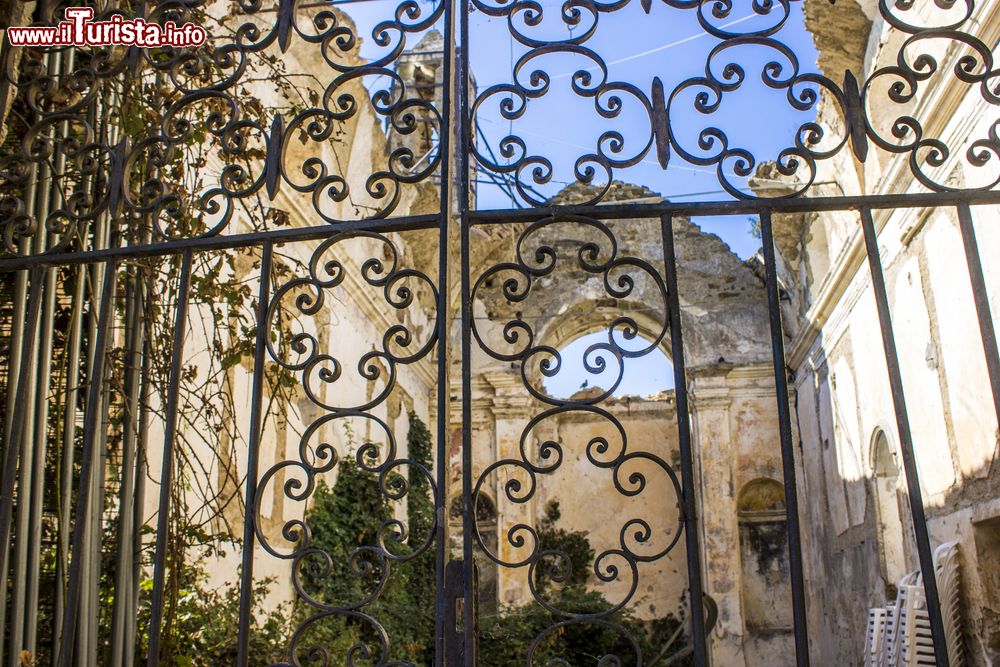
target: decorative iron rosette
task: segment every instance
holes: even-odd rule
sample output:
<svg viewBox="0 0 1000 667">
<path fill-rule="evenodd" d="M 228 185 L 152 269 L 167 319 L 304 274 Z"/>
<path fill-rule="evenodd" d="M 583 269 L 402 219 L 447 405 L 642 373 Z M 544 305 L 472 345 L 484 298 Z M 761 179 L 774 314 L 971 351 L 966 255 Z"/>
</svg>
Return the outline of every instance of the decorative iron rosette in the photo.
<svg viewBox="0 0 1000 667">
<path fill-rule="evenodd" d="M 1000 119 L 960 149 L 937 137 L 941 123 L 921 103 L 931 86 L 960 83 L 954 94 L 977 97 L 995 110 L 1000 104 L 1000 77 L 991 48 L 967 31 L 976 24 L 974 0 L 944 0 L 935 3 L 938 19 L 932 24 L 913 0 L 881 0 L 877 8 L 893 34 L 901 37 L 895 65 L 877 66 L 868 78 L 851 72 L 826 75 L 805 70 L 782 34 L 792 14 L 791 0 L 661 0 L 660 4 L 679 11 L 693 11 L 704 35 L 715 42 L 707 55 L 703 75 L 668 84 L 666 68 L 647 88 L 613 73 L 606 46 L 609 31 L 628 27 L 611 16 L 628 6 L 628 1 L 607 3 L 566 0 L 557 13 L 536 2 L 472 2 L 476 9 L 505 22 L 509 38 L 517 47 L 509 78 L 485 87 L 470 107 L 473 128 L 485 120 L 501 124 L 508 130 L 476 142 L 468 128 L 470 149 L 478 166 L 510 185 L 520 201 L 530 206 L 550 206 L 553 193 L 545 186 L 568 181 L 591 186 L 591 196 L 583 205 L 600 203 L 621 171 L 655 159 L 665 172 L 677 157 L 690 169 L 711 168 L 722 193 L 740 199 L 803 197 L 818 181 L 822 163 L 849 149 L 861 163 L 867 160 L 870 148 L 906 156 L 910 173 L 920 185 L 932 191 L 993 189 L 1000 181 Z M 581 130 L 553 140 L 563 153 L 577 151 L 571 172 L 554 169 L 555 149 L 539 150 L 537 133 L 518 130 L 531 109 L 552 93 L 556 76 L 547 63 L 560 56 L 574 56 L 578 63 L 568 85 L 573 96 L 594 100 L 594 123 L 581 123 L 579 113 L 550 118 L 550 127 Z M 788 132 L 784 145 L 776 144 L 766 154 L 742 144 L 739 137 L 754 125 L 774 125 L 773 108 L 744 107 L 738 96 L 756 85 L 779 93 L 787 110 L 806 117 Z M 754 187 L 750 182 L 767 163 L 782 184 L 772 188 Z M 960 184 L 950 177 L 958 164 L 971 174 Z M 727 108 L 741 108 L 739 127 L 722 112 Z M 581 136 L 597 135 L 594 149 L 585 153 Z M 653 0 L 640 0 L 643 11 L 651 12 Z M 832 113 L 820 114 L 824 100 Z M 946 58 L 951 63 L 947 69 L 937 64 Z"/>
<path fill-rule="evenodd" d="M 521 431 L 515 455 L 492 461 L 474 478 L 473 507 L 481 496 L 496 493 L 511 507 L 531 507 L 546 479 L 562 472 L 572 454 L 574 475 L 585 465 L 599 472 L 623 502 L 615 542 L 595 544 L 592 562 L 575 562 L 569 553 L 543 545 L 537 525 L 519 520 L 500 530 L 498 548 L 482 535 L 478 523 L 472 528 L 478 547 L 499 567 L 526 571 L 531 600 L 552 615 L 554 623 L 535 638 L 526 657 L 530 665 L 545 652 L 546 638 L 568 625 L 600 626 L 622 636 L 622 645 L 632 647 L 632 655 L 605 656 L 602 660 L 638 665 L 642 658 L 638 640 L 614 616 L 638 600 L 641 564 L 658 562 L 673 551 L 683 535 L 680 481 L 671 464 L 659 454 L 630 442 L 626 429 L 612 410 L 604 406 L 621 383 L 626 360 L 640 361 L 661 345 L 667 330 L 667 292 L 659 271 L 646 259 L 622 253 L 615 233 L 604 223 L 584 216 L 557 215 L 529 225 L 514 241 L 513 261 L 494 263 L 477 276 L 471 293 L 475 311 L 488 313 L 472 320 L 472 334 L 482 352 L 518 371 L 524 391 L 546 407 L 530 418 Z M 565 367 L 561 351 L 545 340 L 550 333 L 545 302 L 532 299 L 564 294 L 568 292 L 615 300 L 615 313 L 598 332 L 608 337 L 590 345 L 580 359 L 586 377 L 611 372 L 608 385 L 570 398 L 553 397 L 540 383 L 540 378 L 554 378 Z M 542 584 L 560 584 L 585 571 L 593 583 L 617 585 L 612 598 L 601 608 L 565 608 Z M 579 416 L 602 423 L 592 435 L 568 442 L 551 436 L 555 422 Z M 589 490 L 582 482 L 569 490 L 563 487 L 558 499 L 570 503 L 585 502 Z M 667 505 L 649 501 L 654 493 L 667 495 Z M 545 664 L 563 664 L 565 658 L 545 655 Z M 633 315 L 642 303 L 643 320 Z M 670 501 L 675 502 L 676 514 L 669 513 Z"/>
<path fill-rule="evenodd" d="M 366 231 L 335 235 L 319 245 L 310 258 L 307 275 L 288 281 L 275 292 L 268 307 L 266 326 L 277 334 L 268 338 L 268 355 L 280 368 L 295 375 L 306 399 L 322 413 L 310 422 L 300 437 L 295 457 L 276 462 L 260 476 L 256 496 L 263 497 L 269 489 L 303 510 L 323 477 L 332 473 L 346 456 L 351 458 L 360 470 L 373 476 L 380 495 L 390 502 L 403 500 L 410 491 L 405 472 L 416 470 L 427 482 L 435 500 L 438 492 L 433 474 L 422 463 L 400 456 L 392 426 L 371 411 L 385 401 L 396 386 L 398 366 L 416 363 L 428 356 L 437 342 L 436 315 L 427 317 L 419 326 L 411 321 L 422 317 L 421 303 L 437 304 L 437 288 L 428 276 L 416 270 L 399 267 L 399 248 L 386 236 Z M 312 634 L 330 618 L 350 618 L 371 629 L 365 640 L 350 648 L 346 660 L 374 659 L 380 651 L 387 656 L 391 640 L 368 607 L 379 599 L 391 575 L 393 565 L 415 559 L 428 550 L 435 536 L 437 516 L 425 535 L 411 536 L 404 521 L 390 516 L 375 528 L 373 543 L 359 546 L 346 556 L 347 570 L 357 581 L 358 594 L 352 599 L 327 600 L 314 584 L 330 574 L 336 556 L 312 545 L 314 534 L 307 520 L 286 509 L 280 519 L 280 537 L 267 531 L 259 503 L 253 525 L 260 545 L 270 556 L 291 561 L 292 582 L 298 599 L 310 610 L 292 636 L 286 665 L 330 664 L 329 647 L 315 643 Z M 361 353 L 352 370 L 333 350 L 344 347 L 335 340 L 324 340 L 322 314 L 331 312 L 336 289 L 369 289 L 380 296 L 386 307 L 401 314 L 400 323 L 390 325 L 370 352 Z M 352 421 L 370 424 L 374 435 L 352 452 L 340 452 L 328 441 L 330 430 Z"/>
</svg>

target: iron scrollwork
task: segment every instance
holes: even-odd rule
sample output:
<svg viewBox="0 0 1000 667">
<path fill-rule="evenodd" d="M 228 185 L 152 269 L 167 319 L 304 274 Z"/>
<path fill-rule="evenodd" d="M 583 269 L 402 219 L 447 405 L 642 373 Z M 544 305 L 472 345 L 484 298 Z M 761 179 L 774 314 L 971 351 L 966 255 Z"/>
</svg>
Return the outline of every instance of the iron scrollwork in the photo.
<svg viewBox="0 0 1000 667">
<path fill-rule="evenodd" d="M 525 506 L 535 498 L 545 478 L 562 471 L 570 444 L 544 435 L 546 425 L 565 418 L 584 417 L 602 422 L 611 436 L 595 435 L 583 445 L 581 460 L 607 474 L 610 486 L 626 503 L 615 544 L 598 544 L 592 563 L 574 562 L 570 554 L 542 543 L 537 525 L 519 521 L 500 531 L 501 548 L 494 548 L 475 523 L 472 533 L 485 556 L 502 568 L 527 570 L 527 583 L 533 602 L 551 614 L 554 622 L 534 638 L 526 656 L 527 664 L 566 664 L 563 657 L 539 660 L 547 637 L 568 625 L 598 625 L 620 636 L 624 645 L 633 647 L 633 655 L 604 656 L 600 663 L 642 664 L 639 641 L 614 615 L 637 601 L 641 564 L 658 562 L 672 552 L 682 537 L 684 526 L 679 507 L 683 489 L 672 465 L 659 454 L 633 445 L 622 423 L 611 409 L 602 406 L 622 383 L 626 361 L 643 359 L 661 344 L 666 333 L 667 290 L 656 268 L 643 258 L 622 254 L 615 234 L 604 223 L 588 217 L 563 215 L 544 219 L 527 227 L 516 239 L 513 261 L 494 264 L 480 274 L 472 290 L 472 301 L 485 304 L 491 315 L 482 322 L 472 320 L 472 333 L 480 349 L 494 359 L 517 367 L 524 390 L 546 407 L 531 418 L 521 431 L 516 456 L 501 458 L 485 466 L 476 479 L 472 494 L 476 505 L 481 494 L 492 495 L 494 478 L 498 479 L 496 492 L 512 507 Z M 550 289 L 564 290 L 566 282 L 595 281 L 620 305 L 620 314 L 607 322 L 600 339 L 582 353 L 582 368 L 591 378 L 611 370 L 609 386 L 564 399 L 554 396 L 541 385 L 538 378 L 553 378 L 565 369 L 562 352 L 545 342 L 547 321 L 534 326 L 521 311 Z M 588 572 L 596 584 L 623 584 L 618 595 L 605 605 L 589 609 L 567 608 L 544 591 L 542 582 L 562 584 L 575 573 Z M 655 486 L 677 502 L 677 517 L 672 526 L 657 526 L 642 514 L 631 516 L 628 512 L 650 511 L 649 493 Z M 632 299 L 660 312 L 660 317 L 636 320 L 623 305 Z M 659 521 L 670 521 L 660 504 L 654 503 Z M 554 279 L 559 269 L 568 270 L 571 275 Z"/>
<path fill-rule="evenodd" d="M 541 64 L 556 54 L 583 60 L 569 81 L 573 95 L 592 100 L 597 114 L 610 123 L 601 132 L 594 150 L 577 157 L 571 178 L 594 188 L 584 204 L 596 204 L 605 197 L 617 171 L 635 165 L 652 154 L 665 170 L 674 154 L 690 165 L 715 168 L 719 186 L 730 196 L 747 199 L 802 196 L 817 180 L 818 162 L 832 158 L 849 145 L 858 160 L 866 161 L 870 143 L 887 152 L 906 154 L 912 175 L 931 192 L 956 188 L 933 171 L 946 164 L 955 152 L 938 139 L 928 135 L 921 121 L 910 114 L 924 82 L 939 72 L 937 61 L 928 45 L 944 40 L 968 52 L 959 56 L 952 72 L 959 82 L 977 87 L 983 102 L 1000 107 L 1000 77 L 989 46 L 961 29 L 973 21 L 974 1 L 941 0 L 936 6 L 950 12 L 943 26 L 915 25 L 906 19 L 918 10 L 910 0 L 881 0 L 879 10 L 888 24 L 910 36 L 898 51 L 897 65 L 878 68 L 862 83 L 848 70 L 841 84 L 822 74 L 803 71 L 796 53 L 779 38 L 789 18 L 792 0 L 750 2 L 753 21 L 745 31 L 732 22 L 737 4 L 729 0 L 660 0 L 671 9 L 694 11 L 705 34 L 718 41 L 707 57 L 703 76 L 690 77 L 670 88 L 657 76 L 647 92 L 628 82 L 610 81 L 609 64 L 588 42 L 599 32 L 601 18 L 627 7 L 628 2 L 565 1 L 554 22 L 571 32 L 569 38 L 545 38 L 546 10 L 537 2 L 495 3 L 473 0 L 473 6 L 489 15 L 506 19 L 509 36 L 526 50 L 513 65 L 509 81 L 489 86 L 478 95 L 469 112 L 474 126 L 484 114 L 493 113 L 512 128 L 493 142 L 479 147 L 470 141 L 476 161 L 486 170 L 510 177 L 522 200 L 533 206 L 549 205 L 549 196 L 538 191 L 555 179 L 551 158 L 528 149 L 528 139 L 516 131 L 529 106 L 551 90 L 552 77 Z M 755 155 L 713 122 L 728 99 L 751 80 L 741 55 L 770 55 L 757 74 L 764 87 L 783 92 L 788 110 L 817 115 L 821 99 L 828 99 L 843 119 L 839 127 L 808 118 L 790 135 L 788 144 L 771 155 Z M 963 163 L 977 174 L 990 172 L 978 182 L 961 186 L 965 189 L 991 189 L 1000 182 L 1000 120 L 967 148 Z M 765 161 L 773 161 L 777 173 L 787 180 L 787 187 L 752 189 L 748 183 Z M 873 119 L 882 106 L 899 106 L 901 113 L 888 121 L 888 131 Z M 628 104 L 644 111 L 641 122 L 618 120 Z M 887 93 L 875 94 L 872 84 L 890 80 Z M 685 126 L 702 118 L 705 126 L 692 134 Z M 622 132 L 627 127 L 640 138 L 628 142 Z M 642 8 L 649 14 L 653 0 L 642 0 Z M 762 113 L 754 122 L 768 122 Z"/>
<path fill-rule="evenodd" d="M 979 90 L 982 99 L 993 105 L 1000 106 L 1000 70 L 995 65 L 992 52 L 985 44 L 971 35 L 958 30 L 937 28 L 917 29 L 912 26 L 906 26 L 908 32 L 913 32 L 898 50 L 896 64 L 877 69 L 866 82 L 862 92 L 864 103 L 873 108 L 866 119 L 868 135 L 877 146 L 885 151 L 907 155 L 911 174 L 927 189 L 937 191 L 960 189 L 947 182 L 947 177 L 936 176 L 932 170 L 946 164 L 955 151 L 940 139 L 928 135 L 923 123 L 911 111 L 917 99 L 921 85 L 939 73 L 939 64 L 931 49 L 934 42 L 945 42 L 951 47 L 963 48 L 968 52 L 957 60 L 952 71 L 956 79 Z M 973 186 L 965 184 L 966 188 L 991 189 L 1000 184 L 1000 117 L 988 129 L 987 136 L 974 139 L 966 150 L 965 161 L 971 168 L 984 169 L 992 166 L 993 174 L 985 173 L 983 181 Z M 889 114 L 888 123 L 880 124 L 870 120 L 876 105 L 881 103 L 899 112 Z M 888 89 L 884 96 L 872 96 L 881 83 Z M 922 44 L 928 45 L 926 52 L 919 49 Z"/>
<path fill-rule="evenodd" d="M 361 59 L 359 31 L 338 10 L 296 0 L 238 0 L 230 14 L 219 18 L 215 3 L 202 0 L 161 3 L 110 3 L 93 21 L 106 21 L 112 16 L 141 17 L 150 22 L 198 23 L 208 26 L 211 37 L 203 46 L 182 48 L 95 47 L 84 50 L 71 47 L 24 48 L 19 67 L 9 55 L 2 73 L 11 96 L 23 101 L 23 134 L 15 148 L 0 158 L 0 180 L 9 187 L 0 196 L 0 222 L 6 251 L 14 255 L 87 249 L 87 229 L 104 216 L 118 220 L 126 241 L 135 228 L 151 228 L 153 241 L 212 236 L 228 231 L 254 196 L 265 194 L 272 200 L 283 184 L 294 192 L 309 194 L 316 213 L 328 223 L 389 217 L 397 210 L 403 188 L 430 181 L 441 165 L 439 154 L 417 155 L 405 139 L 419 131 L 440 132 L 441 119 L 436 100 L 414 90 L 397 72 L 399 56 L 443 17 L 445 4 L 405 0 L 371 29 L 370 42 L 380 52 L 376 58 Z M 400 140 L 362 181 L 361 201 L 354 201 L 358 167 L 340 165 L 330 142 L 366 107 Z M 320 90 L 296 102 L 286 90 L 290 112 L 247 104 L 246 96 L 290 50 L 307 59 L 312 51 L 321 55 L 310 74 Z M 49 172 L 61 202 L 37 221 L 29 186 L 41 168 Z M 56 25 L 68 3 L 51 3 L 36 25 Z M 43 248 L 31 248 L 32 240 L 44 230 Z M 252 224 L 242 219 L 243 232 Z"/>
<path fill-rule="evenodd" d="M 344 456 L 351 456 L 358 469 L 375 477 L 379 493 L 389 502 L 404 500 L 411 490 L 402 472 L 415 470 L 426 479 L 436 506 L 438 491 L 433 474 L 421 463 L 400 455 L 391 425 L 371 411 L 387 399 L 397 384 L 396 367 L 424 360 L 437 343 L 437 328 L 433 320 L 419 328 L 407 323 L 393 324 L 383 333 L 380 347 L 360 355 L 356 365 L 356 377 L 349 377 L 342 361 L 325 349 L 336 345 L 336 341 L 323 342 L 316 330 L 316 318 L 328 305 L 333 289 L 345 287 L 352 267 L 346 258 L 358 256 L 359 244 L 367 243 L 371 256 L 356 267 L 362 283 L 380 292 L 385 305 L 404 314 L 419 308 L 418 290 L 425 290 L 431 303 L 437 302 L 437 289 L 429 277 L 417 270 L 400 268 L 398 247 L 385 235 L 359 232 L 334 236 L 319 245 L 310 259 L 307 276 L 292 279 L 277 290 L 269 305 L 266 326 L 281 333 L 266 345 L 270 356 L 283 370 L 295 374 L 307 400 L 323 412 L 302 432 L 295 457 L 277 462 L 260 476 L 257 498 L 270 490 L 303 507 L 316 490 L 318 482 L 333 473 Z M 260 546 L 271 556 L 291 562 L 291 580 L 298 599 L 310 611 L 291 637 L 286 665 L 330 664 L 329 647 L 308 638 L 312 629 L 334 618 L 353 620 L 372 630 L 343 656 L 349 665 L 361 660 L 386 664 L 392 640 L 369 608 L 381 595 L 392 574 L 393 565 L 416 559 L 432 547 L 438 518 L 434 518 L 425 535 L 413 539 L 405 522 L 392 516 L 377 526 L 373 543 L 356 547 L 347 557 L 348 572 L 359 581 L 361 591 L 356 599 L 326 600 L 309 586 L 330 574 L 334 556 L 311 544 L 313 534 L 306 518 L 291 518 L 284 512 L 280 529 L 280 546 L 268 532 L 259 507 L 253 523 Z M 352 453 L 342 454 L 325 440 L 331 429 L 355 419 L 369 423 L 376 434 Z M 302 330 L 289 331 L 291 321 Z"/>
</svg>

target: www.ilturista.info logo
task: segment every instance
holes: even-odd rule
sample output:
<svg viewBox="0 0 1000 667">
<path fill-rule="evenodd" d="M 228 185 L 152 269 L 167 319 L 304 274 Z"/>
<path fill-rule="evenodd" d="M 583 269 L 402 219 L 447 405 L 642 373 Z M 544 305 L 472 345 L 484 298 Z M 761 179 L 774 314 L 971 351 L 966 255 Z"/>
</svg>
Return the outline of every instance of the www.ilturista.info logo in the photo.
<svg viewBox="0 0 1000 667">
<path fill-rule="evenodd" d="M 141 18 L 128 19 L 116 14 L 106 21 L 93 22 L 94 9 L 89 7 L 73 7 L 65 9 L 65 20 L 53 27 L 11 27 L 6 30 L 11 46 L 135 46 L 144 48 L 201 46 L 207 39 L 206 29 L 189 22 L 179 27 L 171 21 L 160 24 L 149 22 Z"/>
</svg>

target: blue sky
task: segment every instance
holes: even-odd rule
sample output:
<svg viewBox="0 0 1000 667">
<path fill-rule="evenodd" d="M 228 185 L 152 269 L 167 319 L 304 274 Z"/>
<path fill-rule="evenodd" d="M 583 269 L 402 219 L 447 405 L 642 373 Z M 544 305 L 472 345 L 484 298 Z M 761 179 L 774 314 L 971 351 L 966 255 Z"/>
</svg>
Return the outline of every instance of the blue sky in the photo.
<svg viewBox="0 0 1000 667">
<path fill-rule="evenodd" d="M 607 342 L 607 332 L 597 332 L 580 337 L 561 350 L 562 366 L 561 370 L 555 377 L 546 379 L 544 386 L 549 394 L 557 398 L 568 398 L 581 389 L 592 387 L 610 388 L 617 378 L 617 369 L 612 358 L 608 357 L 608 367 L 603 374 L 594 375 L 586 372 L 582 365 L 585 352 L 590 345 Z M 615 396 L 632 395 L 645 396 L 674 387 L 672 366 L 664 353 L 657 349 L 642 357 L 624 360 L 624 371 L 621 384 L 615 392 Z"/>
<path fill-rule="evenodd" d="M 642 147 L 649 133 L 645 111 L 626 95 L 622 97 L 625 107 L 620 118 L 608 121 L 596 114 L 592 98 L 581 98 L 569 88 L 574 71 L 595 67 L 587 57 L 555 54 L 534 60 L 552 77 L 550 90 L 543 98 L 530 101 L 527 113 L 515 122 L 502 119 L 496 103 L 476 116 L 483 136 L 496 153 L 501 137 L 511 133 L 525 140 L 529 154 L 543 155 L 554 162 L 553 182 L 543 194 L 553 194 L 573 179 L 573 163 L 579 156 L 594 151 L 600 133 L 612 127 L 623 132 L 626 146 Z M 695 11 L 675 9 L 655 0 L 648 16 L 637 1 L 618 11 L 600 16 L 597 32 L 584 44 L 600 55 L 608 66 L 608 80 L 629 82 L 648 94 L 655 76 L 662 80 L 667 95 L 686 78 L 704 76 L 708 55 L 720 42 L 699 25 Z M 769 89 L 760 79 L 761 68 L 769 59 L 783 60 L 774 50 L 748 45 L 732 50 L 732 59 L 746 68 L 746 79 L 739 90 L 727 94 L 719 110 L 710 117 L 693 110 L 694 89 L 690 91 L 671 123 L 677 136 L 695 138 L 700 130 L 713 125 L 725 131 L 732 145 L 749 149 L 760 161 L 772 159 L 793 140 L 796 128 L 815 117 L 812 112 L 797 112 L 788 105 L 784 91 Z M 715 168 L 690 164 L 674 153 L 664 171 L 651 151 L 637 166 L 615 171 L 614 179 L 643 185 L 673 201 L 723 200 L 733 198 L 720 187 Z M 475 12 L 470 18 L 472 66 L 481 93 L 489 86 L 510 81 L 515 61 L 529 49 L 512 38 L 506 21 Z M 757 252 L 760 243 L 750 232 L 750 221 L 746 216 L 732 217 L 715 216 L 693 220 L 704 229 L 721 237 L 742 259 Z M 788 20 L 775 37 L 797 54 L 801 71 L 815 71 L 816 53 L 810 34 L 805 30 L 800 3 L 792 2 Z M 731 15 L 714 23 L 733 31 L 759 29 L 775 18 L 755 16 L 748 1 L 735 1 Z M 542 3 L 546 17 L 542 24 L 546 38 L 557 39 L 570 34 L 559 17 L 560 1 L 547 0 Z M 511 206 L 509 197 L 496 186 L 479 183 L 479 208 L 503 208 Z M 696 152 L 695 141 L 683 142 L 689 151 Z M 718 73 L 724 63 L 712 70 Z"/>
<path fill-rule="evenodd" d="M 477 114 L 481 151 L 489 144 L 496 153 L 501 139 L 509 133 L 523 138 L 531 155 L 541 155 L 553 161 L 552 183 L 537 188 L 549 197 L 574 179 L 573 164 L 578 157 L 594 151 L 601 133 L 611 128 L 622 131 L 626 152 L 644 145 L 649 134 L 647 114 L 635 100 L 623 94 L 624 109 L 619 117 L 609 121 L 596 114 L 593 98 L 581 97 L 571 90 L 572 73 L 584 68 L 597 73 L 592 60 L 576 54 L 554 53 L 531 61 L 551 76 L 550 90 L 542 98 L 529 101 L 527 113 L 515 122 L 503 118 L 499 111 L 500 94 Z M 583 45 L 599 54 L 608 67 L 608 80 L 629 82 L 649 96 L 654 76 L 662 80 L 667 96 L 684 79 L 705 75 L 707 58 L 721 40 L 707 33 L 698 22 L 695 9 L 676 9 L 654 0 L 647 15 L 637 0 L 619 10 L 599 16 L 597 32 Z M 773 49 L 747 44 L 728 51 L 729 57 L 712 68 L 717 75 L 727 62 L 737 62 L 746 69 L 746 79 L 740 89 L 726 94 L 718 111 L 708 116 L 693 110 L 696 88 L 677 101 L 670 127 L 689 151 L 697 152 L 696 138 L 700 130 L 714 125 L 725 132 L 732 147 L 748 148 L 760 162 L 774 158 L 780 150 L 791 145 L 796 128 L 815 117 L 812 111 L 800 112 L 789 107 L 784 90 L 769 89 L 760 79 L 761 67 L 770 60 L 787 62 Z M 652 151 L 637 165 L 614 172 L 615 179 L 646 186 L 673 201 L 724 200 L 732 198 L 720 187 L 715 167 L 689 164 L 673 153 L 667 170 L 662 169 Z M 507 19 L 475 11 L 470 14 L 471 65 L 480 93 L 492 85 L 511 82 L 514 63 L 530 49 L 513 39 Z M 391 16 L 399 4 L 394 0 L 338 4 L 357 23 L 363 57 L 375 58 L 384 53 L 371 37 L 372 27 Z M 796 53 L 801 71 L 816 72 L 816 51 L 803 22 L 801 2 L 791 2 L 787 21 L 774 38 Z M 741 258 L 750 257 L 759 247 L 746 216 L 701 218 L 694 221 L 705 229 L 720 236 Z M 750 0 L 733 0 L 731 14 L 712 23 L 735 33 L 773 25 L 782 10 L 778 2 L 770 15 L 755 15 Z M 587 19 L 571 32 L 559 15 L 563 0 L 540 0 L 544 18 L 538 27 L 521 29 L 526 35 L 562 40 L 585 29 Z M 479 175 L 478 208 L 507 208 L 513 205 L 508 195 Z M 408 35 L 407 47 L 415 46 L 422 35 Z M 419 1 L 428 13 L 436 3 Z M 366 85 L 385 85 L 372 78 Z M 709 10 L 717 3 L 703 3 Z"/>
<path fill-rule="evenodd" d="M 642 106 L 626 94 L 621 95 L 624 106 L 620 117 L 608 121 L 596 113 L 593 98 L 581 97 L 570 88 L 574 72 L 585 68 L 598 75 L 592 60 L 578 54 L 554 53 L 535 59 L 532 64 L 551 75 L 550 89 L 543 98 L 529 101 L 526 113 L 514 122 L 500 116 L 498 95 L 477 114 L 480 151 L 488 144 L 497 153 L 501 139 L 511 133 L 525 140 L 528 154 L 544 156 L 553 162 L 552 183 L 538 188 L 549 197 L 574 180 L 573 164 L 579 156 L 594 152 L 601 133 L 613 128 L 622 132 L 626 154 L 643 146 L 649 135 L 649 120 Z M 695 9 L 676 9 L 654 0 L 648 15 L 637 0 L 611 14 L 600 14 L 597 31 L 584 45 L 599 54 L 608 68 L 608 80 L 628 82 L 649 96 L 655 76 L 661 80 L 667 95 L 686 78 L 704 76 L 708 56 L 721 40 L 707 33 L 698 22 Z M 789 64 L 776 50 L 749 44 L 728 50 L 726 60 L 716 62 L 712 71 L 718 75 L 728 62 L 738 62 L 747 72 L 741 88 L 725 94 L 719 109 L 708 117 L 692 108 L 696 88 L 677 100 L 670 127 L 690 152 L 697 153 L 696 137 L 701 130 L 712 126 L 723 129 L 732 147 L 747 148 L 760 162 L 776 158 L 779 151 L 791 145 L 798 127 L 814 118 L 813 111 L 800 112 L 789 107 L 784 90 L 769 89 L 760 79 L 761 69 L 770 59 Z M 652 151 L 637 165 L 614 172 L 614 179 L 645 186 L 673 201 L 727 200 L 733 198 L 721 188 L 715 167 L 687 163 L 674 152 L 665 171 Z M 491 85 L 511 82 L 514 64 L 529 49 L 512 38 L 507 20 L 475 11 L 470 15 L 471 65 L 480 94 Z M 638 360 L 626 360 L 625 378 L 617 393 L 645 395 L 673 386 L 671 364 L 660 352 Z M 610 386 L 611 378 L 588 376 L 580 362 L 585 347 L 601 339 L 602 334 L 590 334 L 564 348 L 563 371 L 545 384 L 554 396 L 569 396 L 587 379 L 589 386 Z M 746 216 L 694 218 L 695 223 L 724 240 L 744 260 L 759 250 L 759 242 L 751 233 L 751 219 Z M 803 22 L 801 2 L 791 2 L 789 18 L 774 37 L 797 55 L 800 72 L 816 72 L 816 50 Z M 375 58 L 382 52 L 371 38 L 371 27 L 393 13 L 398 2 L 380 0 L 340 6 L 357 22 L 364 57 Z M 777 2 L 773 14 L 759 17 L 752 11 L 751 0 L 734 0 L 731 14 L 712 23 L 738 33 L 771 25 L 782 9 Z M 522 28 L 525 34 L 551 40 L 565 39 L 572 34 L 560 17 L 561 0 L 540 0 L 544 18 L 538 27 Z M 516 205 L 501 188 L 484 182 L 480 174 L 476 203 L 480 209 L 507 208 Z M 410 35 L 407 46 L 413 47 L 421 36 Z M 571 32 L 585 30 L 586 20 Z M 703 3 L 710 10 L 714 3 Z"/>
<path fill-rule="evenodd" d="M 502 136 L 512 133 L 525 139 L 529 153 L 542 155 L 554 161 L 553 183 L 544 194 L 551 194 L 573 178 L 572 163 L 581 154 L 594 151 L 600 132 L 613 128 L 623 131 L 626 148 L 643 146 L 649 133 L 645 111 L 627 95 L 622 96 L 625 107 L 620 117 L 607 121 L 596 114 L 593 99 L 577 95 L 570 89 L 572 73 L 595 65 L 583 56 L 555 53 L 532 60 L 551 75 L 551 88 L 544 97 L 529 102 L 527 114 L 514 122 L 501 118 L 496 102 L 477 116 L 479 127 L 495 151 Z M 654 0 L 648 16 L 637 1 L 618 11 L 600 16 L 597 31 L 584 45 L 598 53 L 609 68 L 608 80 L 629 82 L 649 95 L 654 77 L 661 79 L 667 95 L 686 78 L 704 76 L 708 55 L 721 41 L 705 32 L 697 20 L 696 10 L 674 9 Z M 694 89 L 678 100 L 671 127 L 690 152 L 697 152 L 695 138 L 700 130 L 714 124 L 725 131 L 733 147 L 745 147 L 763 160 L 772 159 L 779 150 L 790 145 L 797 127 L 815 116 L 790 109 L 783 90 L 768 89 L 759 78 L 762 66 L 771 59 L 783 60 L 774 50 L 746 44 L 727 52 L 746 69 L 746 80 L 739 90 L 726 94 L 721 109 L 707 117 L 693 109 Z M 729 199 L 719 186 L 715 168 L 688 164 L 674 154 L 666 172 L 659 165 L 654 154 L 649 154 L 639 165 L 616 172 L 617 179 L 642 184 L 672 200 Z M 514 40 L 505 20 L 474 12 L 470 18 L 472 68 L 481 92 L 492 84 L 510 82 L 515 61 L 529 49 Z M 789 20 L 775 37 L 798 54 L 801 69 L 814 72 L 816 52 L 803 23 L 800 3 L 791 3 Z M 774 21 L 779 8 L 769 18 L 755 15 L 748 1 L 736 1 L 729 17 L 716 21 L 730 30 L 749 30 Z M 564 38 L 570 34 L 559 17 L 560 1 L 545 0 L 543 24 L 525 32 L 534 35 L 536 30 L 549 39 Z M 509 207 L 509 199 L 495 187 L 483 186 L 479 194 L 479 208 Z M 712 69 L 718 75 L 725 61 Z"/>
</svg>

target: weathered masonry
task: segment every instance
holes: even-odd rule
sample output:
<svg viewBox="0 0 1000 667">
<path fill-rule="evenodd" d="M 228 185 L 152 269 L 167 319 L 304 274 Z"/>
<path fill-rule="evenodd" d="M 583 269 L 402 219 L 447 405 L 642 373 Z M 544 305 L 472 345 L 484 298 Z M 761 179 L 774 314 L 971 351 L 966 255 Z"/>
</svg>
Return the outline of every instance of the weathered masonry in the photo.
<svg viewBox="0 0 1000 667">
<path fill-rule="evenodd" d="M 93 665 L 779 665 L 1000 665 L 1000 362 L 992 313 L 1000 298 L 1000 274 L 988 259 L 1000 252 L 1000 11 L 995 0 L 940 2 L 629 0 L 467 0 L 98 0 L 97 16 L 200 23 L 212 37 L 198 49 L 12 48 L 0 50 L 0 231 L 0 417 L 0 659 L 6 667 Z M 0 2 L 13 25 L 58 23 L 65 4 Z"/>
</svg>

